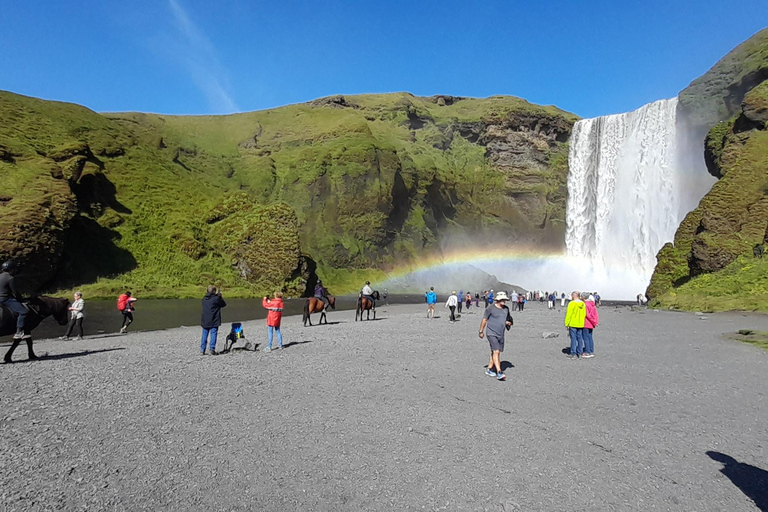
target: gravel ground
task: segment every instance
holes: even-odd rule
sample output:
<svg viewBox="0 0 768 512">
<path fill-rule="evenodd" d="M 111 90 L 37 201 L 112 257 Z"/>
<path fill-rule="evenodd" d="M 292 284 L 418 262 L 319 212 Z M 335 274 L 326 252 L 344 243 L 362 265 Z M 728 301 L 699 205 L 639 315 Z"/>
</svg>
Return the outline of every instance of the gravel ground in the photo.
<svg viewBox="0 0 768 512">
<path fill-rule="evenodd" d="M 483 375 L 488 343 L 477 338 L 480 314 L 466 314 L 453 325 L 440 307 L 438 320 L 426 320 L 423 306 L 382 306 L 377 322 L 354 322 L 354 312 L 331 312 L 332 325 L 303 328 L 299 317 L 284 318 L 285 350 L 200 357 L 198 327 L 70 341 L 40 341 L 35 348 L 49 356 L 38 362 L 25 363 L 26 348 L 21 346 L 14 365 L 0 365 L 3 392 L 0 411 L 0 509 L 15 510 L 548 510 L 768 510 L 768 403 L 765 398 L 768 352 L 723 338 L 722 333 L 744 328 L 768 329 L 768 316 L 733 314 L 698 315 L 604 307 L 595 337 L 596 358 L 571 361 L 560 352 L 567 343 L 560 313 L 535 304 L 516 318 L 502 360 L 511 364 L 504 383 Z M 264 343 L 264 320 L 244 324 L 249 340 Z M 561 337 L 542 340 L 542 331 L 557 331 Z"/>
</svg>

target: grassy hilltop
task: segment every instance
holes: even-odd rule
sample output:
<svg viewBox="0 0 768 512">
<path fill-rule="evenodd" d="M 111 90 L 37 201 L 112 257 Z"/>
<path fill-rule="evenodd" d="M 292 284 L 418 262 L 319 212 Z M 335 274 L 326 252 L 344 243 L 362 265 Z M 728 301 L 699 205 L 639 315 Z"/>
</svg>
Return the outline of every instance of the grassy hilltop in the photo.
<svg viewBox="0 0 768 512">
<path fill-rule="evenodd" d="M 738 47 L 681 95 L 681 99 L 703 94 L 704 84 L 710 84 L 709 92 L 714 95 L 706 104 L 720 106 L 717 115 L 731 117 L 711 127 L 704 144 L 705 157 L 709 172 L 720 179 L 701 201 L 698 207 L 687 215 L 678 229 L 673 243 L 666 244 L 658 254 L 658 262 L 647 293 L 656 306 L 714 311 L 721 310 L 753 310 L 768 311 L 768 259 L 753 258 L 753 247 L 768 243 L 768 112 L 768 28 Z M 705 109 L 700 114 L 716 115 Z M 728 105 L 737 105 L 734 113 Z"/>
<path fill-rule="evenodd" d="M 567 140 L 576 117 L 553 107 L 535 106 L 513 96 L 477 99 L 442 96 L 420 98 L 406 93 L 329 98 L 263 111 L 225 116 L 169 116 L 137 113 L 99 114 L 80 106 L 35 99 L 0 91 L 0 234 L 0 258 L 15 258 L 24 264 L 23 278 L 29 290 L 83 288 L 90 297 L 111 296 L 127 287 L 147 297 L 198 296 L 202 287 L 213 281 L 233 295 L 256 295 L 278 287 L 297 295 L 319 274 L 336 294 L 354 290 L 364 278 L 378 279 L 397 265 L 405 265 L 455 244 L 481 244 L 499 236 L 512 243 L 557 250 L 563 242 L 567 165 Z"/>
</svg>

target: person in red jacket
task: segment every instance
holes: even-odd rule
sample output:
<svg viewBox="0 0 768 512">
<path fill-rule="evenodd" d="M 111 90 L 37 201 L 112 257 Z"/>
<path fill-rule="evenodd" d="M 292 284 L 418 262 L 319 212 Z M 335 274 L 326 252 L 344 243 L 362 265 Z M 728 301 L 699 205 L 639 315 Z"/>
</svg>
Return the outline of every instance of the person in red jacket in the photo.
<svg viewBox="0 0 768 512">
<path fill-rule="evenodd" d="M 595 302 L 595 296 L 588 294 L 582 294 L 582 297 L 585 302 L 586 310 L 585 327 L 583 332 L 584 344 L 584 349 L 583 358 L 590 358 L 594 357 L 594 349 L 593 330 L 599 325 L 599 316 Z"/>
<path fill-rule="evenodd" d="M 138 299 L 132 297 L 130 290 L 119 296 L 117 303 L 117 308 L 123 316 L 123 320 L 120 333 L 126 333 L 128 327 L 133 321 L 133 317 L 132 312 L 134 311 L 134 307 L 133 303 Z"/>
<path fill-rule="evenodd" d="M 274 299 L 269 299 L 266 295 L 263 299 L 263 307 L 269 310 L 267 318 L 268 334 L 268 342 L 267 346 L 264 350 L 264 352 L 270 352 L 272 349 L 273 336 L 276 332 L 277 340 L 277 345 L 274 349 L 282 349 L 283 343 L 281 329 L 281 322 L 284 306 L 282 299 L 283 294 L 277 290 L 274 294 Z"/>
</svg>

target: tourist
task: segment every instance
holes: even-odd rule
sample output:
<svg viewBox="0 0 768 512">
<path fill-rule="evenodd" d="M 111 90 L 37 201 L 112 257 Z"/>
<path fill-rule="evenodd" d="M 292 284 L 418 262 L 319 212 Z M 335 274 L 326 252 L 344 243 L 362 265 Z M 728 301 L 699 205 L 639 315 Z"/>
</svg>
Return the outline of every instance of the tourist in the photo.
<svg viewBox="0 0 768 512">
<path fill-rule="evenodd" d="M 487 297 L 487 305 L 492 305 L 494 302 L 494 291 L 495 290 L 491 289 Z"/>
<path fill-rule="evenodd" d="M 472 296 L 471 292 L 467 291 L 466 294 L 466 305 L 467 311 L 468 313 L 472 303 Z"/>
<path fill-rule="evenodd" d="M 476 308 L 480 306 L 479 305 L 480 295 L 478 291 L 476 294 L 475 292 L 475 306 Z"/>
<path fill-rule="evenodd" d="M 518 310 L 522 312 L 526 303 L 526 299 L 521 293 L 518 297 L 518 303 L 517 301 L 518 309 Z"/>
<path fill-rule="evenodd" d="M 461 314 L 464 300 L 464 296 L 463 291 L 459 290 L 457 297 L 457 309 L 460 316 Z"/>
<path fill-rule="evenodd" d="M 370 281 L 366 281 L 365 285 L 364 286 L 361 291 L 361 295 L 366 298 L 370 301 L 373 308 L 375 309 L 375 301 L 373 296 L 374 292 L 370 285 Z"/>
<path fill-rule="evenodd" d="M 506 377 L 501 368 L 500 354 L 504 349 L 505 332 L 512 324 L 511 317 L 509 311 L 506 307 L 507 295 L 503 292 L 498 292 L 495 297 L 495 302 L 490 306 L 485 309 L 481 323 L 479 334 L 480 339 L 487 335 L 491 353 L 489 363 L 485 370 L 486 375 L 496 378 L 502 382 Z"/>
<path fill-rule="evenodd" d="M 435 305 L 437 302 L 437 296 L 434 291 L 434 287 L 430 287 L 430 291 L 425 294 L 425 298 L 428 305 L 427 318 L 434 318 L 435 312 Z"/>
<path fill-rule="evenodd" d="M 21 303 L 21 294 L 16 290 L 15 282 L 16 264 L 12 261 L 6 261 L 1 265 L 0 280 L 0 306 L 5 306 L 12 314 L 16 314 L 16 332 L 13 337 L 14 340 L 25 339 L 31 339 L 30 335 L 25 333 L 24 329 L 27 313 L 27 308 Z"/>
<path fill-rule="evenodd" d="M 314 290 L 314 297 L 322 301 L 324 305 L 323 309 L 327 310 L 329 303 L 328 294 L 327 290 L 323 285 L 322 281 L 318 279 L 317 283 Z"/>
<path fill-rule="evenodd" d="M 202 301 L 202 306 L 201 325 L 202 329 L 201 348 L 201 355 L 206 355 L 206 344 L 208 347 L 208 355 L 217 355 L 215 348 L 217 339 L 218 329 L 221 324 L 221 309 L 226 306 L 226 302 L 223 300 L 222 295 L 216 286 L 211 285 L 207 287 L 207 292 Z M 210 334 L 210 344 L 208 345 L 208 340 Z"/>
<path fill-rule="evenodd" d="M 586 314 L 586 307 L 584 303 L 580 298 L 580 294 L 577 290 L 571 293 L 571 301 L 569 302 L 565 318 L 565 326 L 568 331 L 571 345 L 568 357 L 573 358 L 577 358 L 581 356 L 583 352 L 583 336 Z"/>
<path fill-rule="evenodd" d="M 561 307 L 565 307 L 566 299 L 566 295 L 567 294 L 563 293 L 561 295 Z"/>
<path fill-rule="evenodd" d="M 118 297 L 117 308 L 123 316 L 123 321 L 119 333 L 126 333 L 128 327 L 133 321 L 133 312 L 135 308 L 134 304 L 137 299 L 132 296 L 132 292 L 128 291 Z"/>
<path fill-rule="evenodd" d="M 556 291 L 548 295 L 548 309 L 552 310 L 555 306 L 556 295 Z"/>
<path fill-rule="evenodd" d="M 596 292 L 594 294 L 596 308 L 601 306 L 601 297 L 598 292 Z"/>
<path fill-rule="evenodd" d="M 456 292 L 457 291 L 452 291 L 451 294 L 447 300 L 445 306 L 450 309 L 450 322 L 454 323 L 456 319 L 455 317 L 455 313 L 457 306 L 458 302 L 458 298 Z"/>
<path fill-rule="evenodd" d="M 84 303 L 81 292 L 74 292 L 74 300 L 68 309 L 70 312 L 70 321 L 65 335 L 58 339 L 68 340 L 76 324 L 80 332 L 76 338 L 76 340 L 83 340 L 83 329 L 82 325 L 84 316 L 83 311 L 84 307 Z"/>
<path fill-rule="evenodd" d="M 582 294 L 582 299 L 584 299 L 586 308 L 585 327 L 583 332 L 584 344 L 584 358 L 590 358 L 594 357 L 594 349 L 593 330 L 598 326 L 599 320 L 599 316 L 596 305 L 594 295 Z"/>
<path fill-rule="evenodd" d="M 517 310 L 518 306 L 518 300 L 519 296 L 517 292 L 513 291 L 510 297 L 511 306 L 511 310 Z"/>
<path fill-rule="evenodd" d="M 266 295 L 263 299 L 263 307 L 269 310 L 267 318 L 268 334 L 268 342 L 264 352 L 271 352 L 273 337 L 276 333 L 277 339 L 277 345 L 274 349 L 281 349 L 283 346 L 283 342 L 281 330 L 281 322 L 284 306 L 282 299 L 283 295 L 279 290 L 274 293 L 274 298 L 270 300 Z"/>
</svg>

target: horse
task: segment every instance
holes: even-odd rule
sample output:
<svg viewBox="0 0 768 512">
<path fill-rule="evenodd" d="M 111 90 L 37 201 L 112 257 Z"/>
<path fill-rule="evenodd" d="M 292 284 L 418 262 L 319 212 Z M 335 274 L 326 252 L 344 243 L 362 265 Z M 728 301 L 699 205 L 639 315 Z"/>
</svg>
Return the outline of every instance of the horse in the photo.
<svg viewBox="0 0 768 512">
<path fill-rule="evenodd" d="M 28 334 L 40 324 L 45 318 L 52 316 L 62 327 L 68 323 L 70 302 L 65 298 L 55 298 L 44 296 L 39 296 L 29 300 L 26 304 L 29 310 L 23 331 Z M 16 318 L 10 310 L 0 306 L 0 337 L 16 333 Z M 14 339 L 10 348 L 4 357 L 5 363 L 12 363 L 12 354 L 20 343 L 21 339 Z M 33 342 L 31 337 L 26 340 L 29 360 L 38 359 L 33 350 Z"/>
<path fill-rule="evenodd" d="M 358 321 L 358 315 L 361 322 L 363 318 L 363 311 L 367 312 L 366 320 L 370 320 L 370 314 L 373 310 L 373 319 L 376 320 L 376 312 L 374 303 L 360 293 L 358 297 L 357 307 L 356 312 L 356 317 L 355 321 Z M 373 291 L 372 296 L 375 300 L 380 300 L 380 295 L 378 291 Z"/>
<path fill-rule="evenodd" d="M 326 308 L 324 302 L 320 299 L 316 297 L 310 297 L 306 299 L 304 309 L 303 318 L 304 326 L 312 326 L 310 315 L 317 312 L 321 313 L 320 318 L 319 325 L 323 324 L 323 320 L 327 324 Z M 328 305 L 330 308 L 335 310 L 335 297 L 331 295 L 327 295 Z"/>
</svg>

